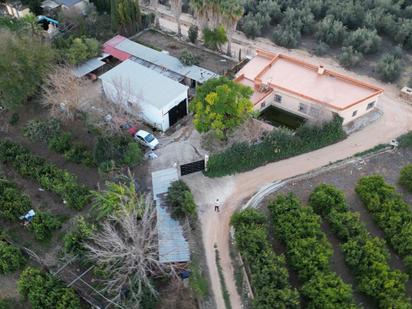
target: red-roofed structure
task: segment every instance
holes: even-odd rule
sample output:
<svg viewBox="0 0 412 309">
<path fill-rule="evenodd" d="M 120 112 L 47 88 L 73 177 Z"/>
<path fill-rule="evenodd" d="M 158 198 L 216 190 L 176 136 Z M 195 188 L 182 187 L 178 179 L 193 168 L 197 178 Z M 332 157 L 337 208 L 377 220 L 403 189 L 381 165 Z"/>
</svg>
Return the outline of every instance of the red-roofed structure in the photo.
<svg viewBox="0 0 412 309">
<path fill-rule="evenodd" d="M 103 52 L 112 56 L 116 58 L 121 61 L 124 61 L 130 58 L 131 54 L 128 53 L 124 51 L 117 49 L 117 45 L 121 42 L 128 38 L 118 35 L 103 44 Z"/>
</svg>

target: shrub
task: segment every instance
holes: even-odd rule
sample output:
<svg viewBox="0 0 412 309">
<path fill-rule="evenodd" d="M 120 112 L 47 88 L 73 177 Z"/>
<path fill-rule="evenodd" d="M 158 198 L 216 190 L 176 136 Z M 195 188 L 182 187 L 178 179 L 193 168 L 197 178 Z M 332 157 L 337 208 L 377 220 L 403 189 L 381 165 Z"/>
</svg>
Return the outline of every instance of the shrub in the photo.
<svg viewBox="0 0 412 309">
<path fill-rule="evenodd" d="M 84 258 L 85 250 L 83 246 L 83 242 L 87 240 L 93 233 L 96 229 L 95 225 L 89 223 L 80 215 L 76 220 L 74 225 L 70 231 L 64 236 L 64 243 L 63 247 L 65 253 L 76 255 L 80 255 L 79 256 Z"/>
<path fill-rule="evenodd" d="M 330 122 L 326 123 L 321 126 L 306 124 L 298 129 L 294 135 L 290 130 L 282 129 L 273 131 L 264 137 L 262 142 L 250 145 L 245 143 L 236 143 L 222 152 L 210 156 L 208 163 L 206 175 L 213 177 L 222 176 L 250 170 L 267 163 L 284 159 L 300 154 L 318 149 L 337 142 L 343 139 L 346 135 L 342 128 L 342 119 L 337 116 Z"/>
<path fill-rule="evenodd" d="M 409 164 L 407 165 L 401 169 L 400 174 L 399 183 L 406 189 L 411 192 L 412 192 L 412 164 Z"/>
<path fill-rule="evenodd" d="M 392 301 L 395 307 L 409 307 L 409 303 L 405 293 L 405 282 L 408 277 L 397 270 L 391 270 L 388 264 L 389 253 L 386 248 L 384 241 L 376 237 L 371 236 L 364 225 L 360 221 L 358 213 L 354 213 L 348 210 L 343 192 L 330 185 L 323 184 L 315 188 L 310 196 L 309 201 L 309 205 L 327 221 L 336 235 L 343 243 L 341 247 L 344 254 L 345 261 L 350 268 L 354 271 L 358 289 L 362 292 L 372 297 L 377 301 L 380 308 L 389 307 Z"/>
<path fill-rule="evenodd" d="M 31 208 L 31 203 L 30 198 L 21 191 L 15 184 L 10 182 L 3 178 L 0 178 L 0 217 L 14 222 L 18 221 L 19 217 L 27 213 Z"/>
<path fill-rule="evenodd" d="M 56 119 L 52 118 L 44 121 L 40 120 L 32 120 L 28 121 L 24 129 L 24 135 L 34 142 L 39 141 L 44 141 L 48 142 L 50 138 L 54 137 L 54 136 L 60 132 L 61 126 L 60 122 Z"/>
<path fill-rule="evenodd" d="M 92 154 L 84 145 L 72 144 L 70 149 L 65 152 L 64 153 L 64 158 L 69 161 L 80 164 L 80 163 L 90 167 L 96 166 L 95 165 Z"/>
<path fill-rule="evenodd" d="M 261 35 L 262 25 L 258 20 L 257 16 L 249 13 L 242 19 L 240 26 L 241 29 L 248 38 L 250 38 L 255 39 L 256 37 Z"/>
<path fill-rule="evenodd" d="M 318 56 L 322 56 L 326 54 L 329 50 L 329 45 L 326 43 L 322 41 L 319 41 L 318 44 L 314 50 L 314 54 Z"/>
<path fill-rule="evenodd" d="M 21 146 L 6 140 L 0 140 L 0 158 L 5 162 L 10 163 L 21 176 L 34 179 L 45 189 L 56 193 L 64 200 L 66 200 L 68 206 L 75 209 L 81 209 L 90 201 L 90 195 L 88 189 L 85 187 L 76 183 L 76 178 L 68 172 L 59 168 L 52 164 L 47 163 L 45 159 L 31 154 L 28 150 Z M 76 196 L 71 195 L 76 193 Z"/>
<path fill-rule="evenodd" d="M 59 153 L 64 153 L 70 149 L 71 147 L 72 138 L 70 133 L 62 133 L 64 134 L 60 134 L 53 137 L 49 140 L 48 145 L 49 149 Z"/>
<path fill-rule="evenodd" d="M 183 181 L 179 180 L 172 183 L 168 190 L 167 201 L 172 210 L 172 215 L 177 218 L 180 218 L 188 216 L 192 216 L 196 215 L 196 205 L 194 201 L 193 196 L 189 188 Z"/>
<path fill-rule="evenodd" d="M 25 260 L 22 255 L 21 251 L 16 247 L 10 244 L 3 240 L 0 233 L 0 274 L 4 274 L 6 273 L 13 272 L 19 269 L 25 264 Z"/>
<path fill-rule="evenodd" d="M 226 32 L 223 26 L 219 26 L 218 28 L 212 29 L 207 28 L 203 29 L 203 36 L 205 44 L 206 47 L 211 49 L 214 50 L 220 50 L 222 45 L 227 42 L 227 37 Z"/>
<path fill-rule="evenodd" d="M 250 278 L 254 291 L 253 308 L 299 308 L 299 296 L 296 290 L 292 289 L 288 281 L 288 272 L 285 265 L 285 260 L 283 256 L 279 256 L 274 253 L 270 243 L 267 238 L 267 233 L 266 220 L 265 216 L 254 209 L 248 209 L 232 215 L 231 223 L 235 230 L 235 239 L 236 245 L 249 269 L 251 274 Z"/>
<path fill-rule="evenodd" d="M 136 143 L 130 136 L 116 135 L 113 136 L 99 136 L 93 150 L 93 158 L 96 165 L 99 166 L 99 170 L 103 171 L 110 171 L 117 166 L 125 165 L 125 156 L 129 156 L 126 160 L 130 159 L 130 153 L 137 150 L 129 148 L 135 146 L 128 146 L 132 143 Z M 142 160 L 142 157 L 139 159 Z"/>
<path fill-rule="evenodd" d="M 377 72 L 379 76 L 380 79 L 386 82 L 391 82 L 396 81 L 399 77 L 401 73 L 402 69 L 401 60 L 395 56 L 391 54 L 384 54 L 380 59 L 377 64 Z"/>
<path fill-rule="evenodd" d="M 278 25 L 274 30 L 272 36 L 272 41 L 277 44 L 284 47 L 289 48 L 295 48 L 299 46 L 300 44 L 301 38 L 301 34 L 299 29 L 292 27 L 287 27 L 280 25 Z"/>
<path fill-rule="evenodd" d="M 56 279 L 51 274 L 45 273 L 36 268 L 28 267 L 22 272 L 18 281 L 18 288 L 20 295 L 29 301 L 33 309 L 76 309 L 80 308 L 80 301 L 74 290 L 71 288 L 67 288 L 63 282 Z"/>
<path fill-rule="evenodd" d="M 198 27 L 195 25 L 191 25 L 189 28 L 188 32 L 188 36 L 191 43 L 195 43 L 197 42 L 198 34 Z"/>
<path fill-rule="evenodd" d="M 123 163 L 128 166 L 133 166 L 141 164 L 143 160 L 143 153 L 139 145 L 135 142 L 130 142 L 128 145 L 123 157 Z"/>
<path fill-rule="evenodd" d="M 352 67 L 357 65 L 362 61 L 363 57 L 362 53 L 355 50 L 354 50 L 352 46 L 347 46 L 349 47 L 342 47 L 340 55 L 338 57 L 339 62 L 342 66 L 347 67 Z"/>
<path fill-rule="evenodd" d="M 72 38 L 71 37 L 68 49 L 64 50 L 64 57 L 68 62 L 68 63 L 72 65 L 80 63 L 86 60 L 99 55 L 100 53 L 100 43 L 95 39 L 86 37 L 82 36 L 84 37 Z"/>
<path fill-rule="evenodd" d="M 411 147 L 412 145 L 412 132 L 407 132 L 409 133 L 404 134 L 398 138 L 400 148 L 401 147 Z"/>
<path fill-rule="evenodd" d="M 19 114 L 17 113 L 13 113 L 11 117 L 9 122 L 10 124 L 10 125 L 14 126 L 18 123 L 19 119 Z"/>
<path fill-rule="evenodd" d="M 302 293 L 308 300 L 310 308 L 334 308 L 338 307 L 347 308 L 354 308 L 350 284 L 346 284 L 334 273 L 330 269 L 330 265 L 332 254 L 332 248 L 321 228 L 319 216 L 315 214 L 311 208 L 305 207 L 301 207 L 300 202 L 293 194 L 288 195 L 278 195 L 276 199 L 270 203 L 268 207 L 271 211 L 271 215 L 276 236 L 286 244 L 288 260 L 292 268 L 298 272 L 299 277 L 303 284 Z"/>
<path fill-rule="evenodd" d="M 199 63 L 199 57 L 198 57 L 187 50 L 184 50 L 179 58 L 180 62 L 186 66 L 198 65 Z"/>
<path fill-rule="evenodd" d="M 47 212 L 38 211 L 31 222 L 29 227 L 32 232 L 33 230 L 36 240 L 43 241 L 48 240 L 52 237 L 52 232 L 60 228 L 62 223 L 60 219 Z"/>
</svg>

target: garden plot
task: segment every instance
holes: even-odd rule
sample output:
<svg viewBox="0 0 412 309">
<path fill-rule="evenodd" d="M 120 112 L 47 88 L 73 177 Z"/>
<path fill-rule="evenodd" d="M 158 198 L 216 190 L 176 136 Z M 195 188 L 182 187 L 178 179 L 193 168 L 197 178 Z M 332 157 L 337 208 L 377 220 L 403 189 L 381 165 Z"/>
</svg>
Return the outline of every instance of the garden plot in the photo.
<svg viewBox="0 0 412 309">
<path fill-rule="evenodd" d="M 355 191 L 356 184 L 361 177 L 374 174 L 379 174 L 384 176 L 386 182 L 395 186 L 409 205 L 412 203 L 412 195 L 406 192 L 397 185 L 400 169 L 412 161 L 412 149 L 401 149 L 395 152 L 388 152 L 357 161 L 348 165 L 341 166 L 304 179 L 290 182 L 277 192 L 268 197 L 261 203 L 261 207 L 266 213 L 266 208 L 269 202 L 276 196 L 281 193 L 295 193 L 303 203 L 307 205 L 310 195 L 317 186 L 322 183 L 331 184 L 344 191 L 349 210 L 359 212 L 360 214 L 360 221 L 365 225 L 367 230 L 372 236 L 376 236 L 381 239 L 386 238 L 383 232 L 374 221 L 371 214 L 362 203 Z M 331 231 L 331 226 L 323 221 L 322 228 L 333 248 L 332 269 L 346 282 L 356 286 L 352 269 L 347 266 L 344 261 L 344 256 L 340 247 L 341 242 Z M 389 253 L 389 258 L 388 263 L 391 269 L 400 271 L 406 273 L 405 267 L 400 257 L 394 252 L 393 248 L 387 245 L 386 248 Z M 369 308 L 374 307 L 374 303 L 371 298 L 360 293 L 354 288 L 354 297 L 357 303 L 361 303 L 364 307 Z M 286 250 L 284 245 L 277 241 L 274 241 L 274 248 L 277 253 L 284 253 Z M 300 287 L 300 283 L 293 271 L 290 271 L 291 282 L 295 286 Z M 409 279 L 406 283 L 406 290 L 408 297 L 412 296 L 412 283 Z"/>
</svg>

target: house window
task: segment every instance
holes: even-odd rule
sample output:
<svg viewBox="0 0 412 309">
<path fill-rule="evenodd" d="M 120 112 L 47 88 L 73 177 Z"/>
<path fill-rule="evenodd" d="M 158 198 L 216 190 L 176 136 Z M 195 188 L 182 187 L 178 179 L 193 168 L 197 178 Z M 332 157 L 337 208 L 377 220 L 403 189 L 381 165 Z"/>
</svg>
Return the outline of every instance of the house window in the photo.
<svg viewBox="0 0 412 309">
<path fill-rule="evenodd" d="M 355 110 L 354 112 L 353 110 L 352 117 L 355 117 L 357 114 L 357 110 Z"/>
<path fill-rule="evenodd" d="M 372 102 L 368 104 L 366 109 L 368 110 L 374 107 L 375 103 L 375 101 Z"/>
<path fill-rule="evenodd" d="M 310 115 L 314 117 L 319 117 L 320 115 L 320 110 L 319 108 L 313 107 L 311 106 L 309 110 L 309 115 Z"/>
<path fill-rule="evenodd" d="M 306 113 L 307 113 L 307 108 L 308 108 L 306 104 L 300 103 L 299 104 L 299 112 Z"/>
<path fill-rule="evenodd" d="M 266 102 L 265 101 L 261 103 L 261 108 L 264 108 L 266 106 Z"/>
<path fill-rule="evenodd" d="M 275 102 L 281 103 L 282 101 L 282 96 L 275 94 L 274 101 L 275 99 Z"/>
</svg>

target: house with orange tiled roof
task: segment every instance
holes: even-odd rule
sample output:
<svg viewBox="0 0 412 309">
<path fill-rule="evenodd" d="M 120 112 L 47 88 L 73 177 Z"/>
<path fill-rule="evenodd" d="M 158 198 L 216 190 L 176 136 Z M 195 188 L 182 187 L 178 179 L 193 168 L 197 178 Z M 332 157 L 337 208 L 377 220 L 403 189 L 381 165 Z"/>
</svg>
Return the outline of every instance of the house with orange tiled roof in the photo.
<svg viewBox="0 0 412 309">
<path fill-rule="evenodd" d="M 341 115 L 344 125 L 362 116 L 376 108 L 383 90 L 375 86 L 352 78 L 330 70 L 321 65 L 314 65 L 284 54 L 276 54 L 261 50 L 257 50 L 256 55 L 236 74 L 235 81 L 253 88 L 254 92 L 251 98 L 255 111 L 261 111 L 270 105 L 309 119 L 315 119 L 328 113 Z"/>
</svg>

